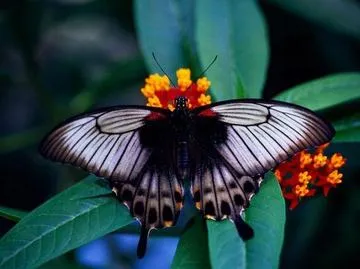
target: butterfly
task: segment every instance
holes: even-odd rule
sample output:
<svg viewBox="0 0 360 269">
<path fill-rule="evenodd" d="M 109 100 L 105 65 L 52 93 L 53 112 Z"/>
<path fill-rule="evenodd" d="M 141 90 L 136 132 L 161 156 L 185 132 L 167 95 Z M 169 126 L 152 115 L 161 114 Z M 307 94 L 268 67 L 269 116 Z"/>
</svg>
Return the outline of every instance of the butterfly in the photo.
<svg viewBox="0 0 360 269">
<path fill-rule="evenodd" d="M 184 203 L 184 180 L 191 180 L 191 193 L 196 207 L 205 218 L 216 220 L 230 219 L 235 225 L 240 236 L 245 240 L 250 239 L 254 234 L 252 229 L 241 217 L 243 211 L 249 206 L 252 196 L 258 192 L 264 174 L 302 150 L 321 145 L 331 140 L 335 133 L 333 127 L 327 122 L 308 109 L 289 103 L 256 99 L 246 99 L 225 101 L 190 109 L 187 98 L 180 96 L 174 99 L 175 110 L 144 106 L 120 106 L 110 107 L 79 115 L 69 119 L 59 125 L 45 137 L 40 146 L 40 153 L 51 160 L 74 165 L 98 176 L 109 180 L 110 185 L 120 201 L 128 207 L 131 213 L 141 224 L 141 232 L 137 251 L 138 257 L 144 257 L 149 233 L 152 229 L 174 226 Z"/>
</svg>

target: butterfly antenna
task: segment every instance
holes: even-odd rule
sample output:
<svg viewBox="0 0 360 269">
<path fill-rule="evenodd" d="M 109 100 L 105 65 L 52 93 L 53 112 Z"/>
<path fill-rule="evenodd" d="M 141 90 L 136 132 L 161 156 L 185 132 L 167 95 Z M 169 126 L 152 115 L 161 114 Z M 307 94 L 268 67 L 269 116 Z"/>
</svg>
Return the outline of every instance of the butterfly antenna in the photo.
<svg viewBox="0 0 360 269">
<path fill-rule="evenodd" d="M 217 59 L 218 55 L 217 54 L 211 62 L 202 73 L 198 76 L 196 80 L 201 77 L 205 74 L 207 70 L 209 70 L 210 67 L 214 64 Z"/>
<path fill-rule="evenodd" d="M 196 81 L 200 78 L 205 74 L 207 70 L 209 70 L 210 67 L 214 64 L 217 59 L 218 56 L 216 55 L 214 58 L 204 71 L 198 76 L 197 77 L 194 81 Z M 193 85 L 191 84 L 187 89 L 187 90 L 191 88 L 190 87 Z"/>
<path fill-rule="evenodd" d="M 154 59 L 156 63 L 163 73 L 164 74 L 169 78 L 170 82 L 174 88 L 175 86 L 175 85 L 168 74 L 167 74 L 159 63 L 156 57 L 154 52 L 152 52 L 153 59 Z"/>
</svg>

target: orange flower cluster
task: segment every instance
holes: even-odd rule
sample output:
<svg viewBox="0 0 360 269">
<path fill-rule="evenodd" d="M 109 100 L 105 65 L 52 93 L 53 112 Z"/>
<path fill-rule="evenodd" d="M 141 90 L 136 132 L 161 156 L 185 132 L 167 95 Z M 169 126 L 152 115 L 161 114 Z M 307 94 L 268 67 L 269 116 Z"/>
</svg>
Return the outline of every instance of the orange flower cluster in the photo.
<svg viewBox="0 0 360 269">
<path fill-rule="evenodd" d="M 324 149 L 330 144 L 324 144 L 316 149 L 313 153 L 307 150 L 300 152 L 288 161 L 282 163 L 275 169 L 275 174 L 281 186 L 284 198 L 290 201 L 290 209 L 294 209 L 304 197 L 314 196 L 319 189 L 322 189 L 324 196 L 328 195 L 329 190 L 342 182 L 343 174 L 339 173 L 338 169 L 342 167 L 345 164 L 346 160 L 341 154 L 337 153 L 333 154 L 329 159 L 324 153 Z"/>
<path fill-rule="evenodd" d="M 178 86 L 171 86 L 169 78 L 165 75 L 162 76 L 158 74 L 152 74 L 145 80 L 146 84 L 141 90 L 142 94 L 146 97 L 148 102 L 147 106 L 167 108 L 173 111 L 174 107 L 173 102 L 177 96 L 182 96 L 186 97 L 189 101 L 189 108 L 193 108 L 211 103 L 211 95 L 205 95 L 211 84 L 211 82 L 205 77 L 200 78 L 194 83 L 191 79 L 191 74 L 190 69 L 181 68 L 176 71 Z"/>
</svg>

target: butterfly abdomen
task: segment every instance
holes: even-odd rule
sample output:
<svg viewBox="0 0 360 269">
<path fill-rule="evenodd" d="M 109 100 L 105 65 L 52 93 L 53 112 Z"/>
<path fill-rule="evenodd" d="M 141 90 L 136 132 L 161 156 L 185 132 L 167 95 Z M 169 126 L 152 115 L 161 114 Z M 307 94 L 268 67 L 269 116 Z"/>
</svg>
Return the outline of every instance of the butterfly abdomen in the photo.
<svg viewBox="0 0 360 269">
<path fill-rule="evenodd" d="M 176 159 L 178 171 L 178 173 L 181 178 L 181 179 L 185 179 L 188 175 L 189 169 L 189 156 L 188 143 L 185 141 L 180 141 L 177 143 L 176 152 Z"/>
<path fill-rule="evenodd" d="M 177 104 L 175 110 L 171 114 L 171 121 L 172 131 L 174 135 L 175 139 L 175 161 L 178 175 L 181 179 L 185 179 L 189 174 L 189 139 L 191 127 L 191 123 L 190 112 L 186 106 L 186 99 L 179 97 L 177 100 Z"/>
</svg>

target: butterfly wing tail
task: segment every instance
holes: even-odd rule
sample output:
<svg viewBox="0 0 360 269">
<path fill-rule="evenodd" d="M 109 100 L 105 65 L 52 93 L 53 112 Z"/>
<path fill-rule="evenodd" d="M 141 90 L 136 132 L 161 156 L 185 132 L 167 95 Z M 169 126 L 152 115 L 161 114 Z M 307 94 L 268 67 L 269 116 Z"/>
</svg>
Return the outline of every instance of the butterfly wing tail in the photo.
<svg viewBox="0 0 360 269">
<path fill-rule="evenodd" d="M 143 225 L 141 229 L 139 243 L 138 241 L 137 252 L 137 257 L 140 259 L 144 257 L 146 252 L 148 238 L 150 230 L 148 229 Z"/>
<path fill-rule="evenodd" d="M 237 231 L 240 237 L 245 241 L 250 239 L 254 236 L 254 232 L 250 225 L 249 225 L 244 221 L 240 215 L 236 215 L 238 216 L 235 216 L 234 221 Z"/>
</svg>

